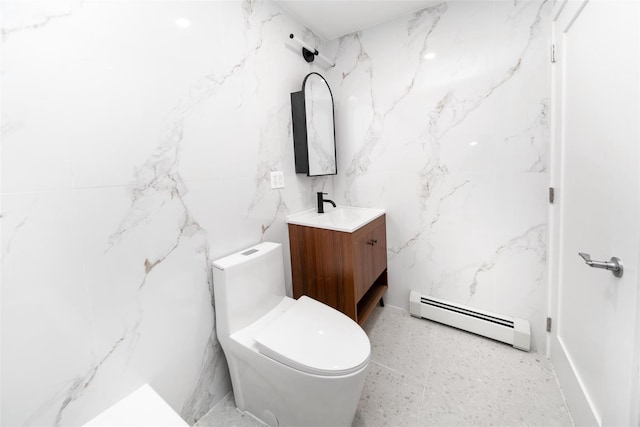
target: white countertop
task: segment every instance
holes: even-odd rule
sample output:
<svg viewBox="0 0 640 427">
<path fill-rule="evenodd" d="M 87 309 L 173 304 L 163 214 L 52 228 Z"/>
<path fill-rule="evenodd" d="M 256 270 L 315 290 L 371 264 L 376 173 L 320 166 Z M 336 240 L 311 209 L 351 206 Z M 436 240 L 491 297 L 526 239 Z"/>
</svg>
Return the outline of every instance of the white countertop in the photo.
<svg viewBox="0 0 640 427">
<path fill-rule="evenodd" d="M 344 232 L 353 232 L 377 218 L 385 214 L 385 210 L 381 209 L 365 208 L 342 206 L 337 206 L 336 208 L 325 206 L 325 213 L 317 213 L 317 209 L 312 209 L 287 216 L 286 221 L 288 224 L 292 224 L 312 227 Z"/>
</svg>

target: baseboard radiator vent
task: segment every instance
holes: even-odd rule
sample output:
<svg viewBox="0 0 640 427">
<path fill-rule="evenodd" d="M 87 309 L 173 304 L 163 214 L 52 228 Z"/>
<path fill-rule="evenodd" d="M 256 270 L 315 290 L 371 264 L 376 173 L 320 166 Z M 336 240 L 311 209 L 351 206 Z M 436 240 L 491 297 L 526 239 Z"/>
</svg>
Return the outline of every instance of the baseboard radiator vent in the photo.
<svg viewBox="0 0 640 427">
<path fill-rule="evenodd" d="M 441 299 L 423 295 L 416 291 L 410 291 L 410 312 L 412 316 L 431 320 L 467 331 L 509 344 L 518 349 L 526 351 L 530 351 L 530 323 L 526 320 L 513 318 L 484 311 Z"/>
</svg>

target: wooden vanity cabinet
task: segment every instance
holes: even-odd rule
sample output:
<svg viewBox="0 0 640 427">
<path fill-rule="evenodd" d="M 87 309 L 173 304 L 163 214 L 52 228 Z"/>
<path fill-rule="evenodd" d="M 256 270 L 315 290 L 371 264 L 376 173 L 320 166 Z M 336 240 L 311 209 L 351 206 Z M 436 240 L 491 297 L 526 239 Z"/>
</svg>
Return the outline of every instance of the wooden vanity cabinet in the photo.
<svg viewBox="0 0 640 427">
<path fill-rule="evenodd" d="M 293 224 L 288 225 L 289 231 L 294 299 L 306 295 L 337 309 L 362 325 L 366 320 L 387 289 L 386 217 L 383 215 L 351 233 Z"/>
</svg>

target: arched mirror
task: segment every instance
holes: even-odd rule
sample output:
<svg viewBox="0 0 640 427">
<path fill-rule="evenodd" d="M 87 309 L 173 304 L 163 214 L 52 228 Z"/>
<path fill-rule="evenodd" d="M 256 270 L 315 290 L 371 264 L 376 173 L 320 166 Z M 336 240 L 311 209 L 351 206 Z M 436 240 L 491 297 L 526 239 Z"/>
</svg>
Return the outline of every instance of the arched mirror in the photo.
<svg viewBox="0 0 640 427">
<path fill-rule="evenodd" d="M 292 116 L 296 173 L 305 173 L 309 176 L 333 175 L 337 174 L 333 99 L 331 91 L 327 82 L 320 74 L 313 72 L 305 77 L 302 87 L 302 91 L 291 93 Z"/>
</svg>

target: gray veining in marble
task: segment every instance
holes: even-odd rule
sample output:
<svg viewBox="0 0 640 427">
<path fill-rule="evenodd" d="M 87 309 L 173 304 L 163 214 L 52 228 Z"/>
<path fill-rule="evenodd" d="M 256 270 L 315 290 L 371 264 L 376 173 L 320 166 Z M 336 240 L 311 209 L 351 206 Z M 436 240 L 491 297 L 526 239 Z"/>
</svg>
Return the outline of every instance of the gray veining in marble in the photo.
<svg viewBox="0 0 640 427">
<path fill-rule="evenodd" d="M 78 0 L 76 5 L 72 8 L 74 10 L 49 14 L 42 16 L 38 16 L 35 22 L 31 22 L 13 26 L 6 27 L 3 25 L 0 31 L 3 41 L 12 34 L 18 33 L 23 31 L 36 30 L 44 27 L 52 22 L 62 18 L 66 18 L 72 16 L 83 4 L 85 0 Z"/>
<path fill-rule="evenodd" d="M 337 66 L 326 73 L 330 84 L 337 87 L 336 115 L 344 120 L 337 128 L 337 139 L 350 142 L 338 145 L 339 172 L 333 188 L 349 204 L 367 207 L 384 207 L 388 212 L 388 247 L 390 279 L 389 303 L 406 308 L 408 291 L 415 290 L 503 314 L 529 319 L 535 337 L 534 346 L 543 345 L 543 323 L 545 276 L 545 239 L 534 237 L 527 251 L 513 243 L 527 230 L 534 229 L 533 235 L 544 236 L 546 216 L 544 196 L 540 196 L 547 186 L 549 132 L 548 109 L 548 53 L 545 27 L 549 19 L 549 0 L 518 2 L 446 2 L 399 19 L 345 36 L 326 46 Z"/>
<path fill-rule="evenodd" d="M 202 418 L 211 408 L 211 403 L 220 401 L 224 398 L 226 391 L 231 388 L 228 366 L 221 347 L 216 340 L 215 333 L 212 333 L 209 340 L 206 344 L 201 366 L 197 376 L 197 381 L 190 395 L 186 400 L 180 414 L 186 422 L 192 425 Z"/>
<path fill-rule="evenodd" d="M 310 66 L 281 45 L 289 31 L 318 46 L 322 42 L 271 1 L 213 2 L 85 2 L 77 0 L 40 2 L 2 1 L 3 96 L 2 283 L 3 382 L 2 423 L 22 425 L 65 425 L 82 423 L 144 382 L 150 382 L 183 417 L 193 423 L 230 389 L 226 363 L 215 337 L 209 260 L 265 239 L 287 244 L 285 215 L 313 207 L 313 191 L 327 191 L 337 202 L 388 209 L 391 299 L 402 306 L 408 285 L 490 307 L 493 293 L 517 287 L 504 305 L 541 327 L 544 287 L 544 219 L 537 206 L 519 194 L 535 195 L 545 183 L 548 131 L 548 95 L 538 93 L 545 76 L 539 72 L 546 47 L 542 31 L 548 18 L 548 1 L 443 3 L 394 22 L 343 37 L 335 45 L 336 69 L 322 72 L 336 91 L 336 111 L 341 117 L 337 177 L 310 179 L 294 175 L 288 93 L 298 89 Z M 368 397 L 357 418 L 372 424 L 378 415 L 396 421 L 410 413 L 409 423 L 424 417 L 424 401 L 402 387 L 426 387 L 410 381 L 431 376 L 421 357 L 384 347 L 385 338 L 396 346 L 430 352 L 444 333 L 442 328 L 420 324 L 392 317 L 374 330 L 374 377 L 367 383 Z M 406 412 L 392 407 L 379 414 L 369 411 L 389 390 L 377 387 L 386 380 L 407 397 Z M 284 170 L 287 188 L 275 191 L 269 189 L 269 171 Z M 187 30 L 172 24 L 184 12 L 194 24 Z M 515 92 L 527 101 L 510 116 Z M 537 408 L 523 408 L 530 420 L 544 419 Z M 157 15 L 140 32 L 139 16 Z M 510 404 L 520 407 L 525 397 L 514 393 Z M 491 196 L 494 189 L 510 191 L 502 200 Z M 486 178 L 498 164 L 512 168 Z M 477 138 L 480 143 L 474 152 L 464 144 Z M 526 358 L 523 363 L 530 371 L 539 363 Z M 426 330 L 427 342 L 412 342 Z M 436 62 L 424 57 L 430 51 L 438 53 Z"/>
<path fill-rule="evenodd" d="M 10 425 L 75 425 L 83 423 L 147 381 L 190 424 L 198 420 L 230 390 L 228 368 L 215 334 L 210 259 L 261 240 L 286 241 L 285 217 L 291 209 L 300 210 L 312 206 L 312 188 L 330 186 L 327 180 L 296 181 L 289 138 L 291 132 L 288 98 L 274 95 L 290 93 L 294 82 L 309 72 L 309 65 L 281 46 L 281 35 L 290 30 L 303 35 L 305 30 L 272 1 L 120 3 L 71 0 L 28 2 L 2 1 L 3 86 L 12 90 L 3 91 L 2 286 L 3 369 L 13 375 L 2 375 L 2 423 Z M 268 189 L 268 172 L 284 170 L 288 189 L 272 192 Z M 182 16 L 192 25 L 188 30 L 173 21 Z M 155 16 L 141 27 L 140 18 L 151 12 Z M 245 162 L 236 161 L 239 153 L 247 157 Z M 273 61 L 284 68 L 271 69 Z"/>
</svg>

